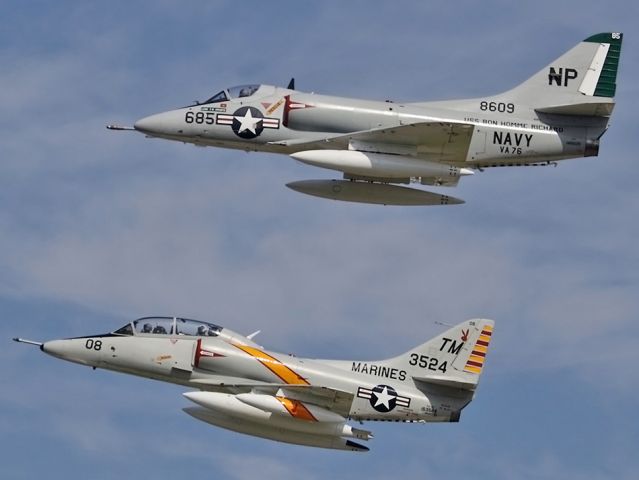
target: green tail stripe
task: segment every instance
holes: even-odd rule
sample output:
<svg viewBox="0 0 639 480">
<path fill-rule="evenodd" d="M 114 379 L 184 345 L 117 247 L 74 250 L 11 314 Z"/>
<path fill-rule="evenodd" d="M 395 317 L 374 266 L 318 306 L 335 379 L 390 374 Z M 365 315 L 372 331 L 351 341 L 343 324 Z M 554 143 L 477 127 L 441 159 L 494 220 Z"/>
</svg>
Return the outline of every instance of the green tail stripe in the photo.
<svg viewBox="0 0 639 480">
<path fill-rule="evenodd" d="M 594 92 L 594 96 L 605 97 L 614 97 L 616 90 L 616 81 L 623 35 L 620 33 L 600 33 L 587 38 L 584 42 L 603 43 L 608 43 L 610 46 L 596 88 Z"/>
</svg>

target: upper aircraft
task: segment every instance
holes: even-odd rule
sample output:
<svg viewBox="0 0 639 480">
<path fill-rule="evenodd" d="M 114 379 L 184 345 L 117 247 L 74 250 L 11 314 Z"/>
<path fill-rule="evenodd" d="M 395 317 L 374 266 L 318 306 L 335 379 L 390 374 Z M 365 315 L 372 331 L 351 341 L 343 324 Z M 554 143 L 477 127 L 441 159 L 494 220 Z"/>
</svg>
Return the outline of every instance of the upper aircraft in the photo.
<svg viewBox="0 0 639 480">
<path fill-rule="evenodd" d="M 203 102 L 142 118 L 132 128 L 113 125 L 106 127 L 115 130 L 136 130 L 148 136 L 200 145 L 286 154 L 303 163 L 342 172 L 344 179 L 295 181 L 286 186 L 303 193 L 333 199 L 376 204 L 415 205 L 460 204 L 462 200 L 449 196 L 396 185 L 415 183 L 440 186 L 456 186 L 460 178 L 489 167 L 548 165 L 564 159 L 598 155 L 600 139 L 607 129 L 613 108 L 622 38 L 622 33 L 601 33 L 589 37 L 518 86 L 504 93 L 472 99 L 411 103 L 349 99 L 295 91 L 293 79 L 287 88 L 264 85 L 245 85 L 222 90 Z"/>
<path fill-rule="evenodd" d="M 348 425 L 347 421 L 458 422 L 462 411 L 473 399 L 484 364 L 494 325 L 492 320 L 475 319 L 464 322 L 401 355 L 387 360 L 370 361 L 318 360 L 267 351 L 252 341 L 258 332 L 245 336 L 211 323 L 175 317 L 144 317 L 127 324 L 112 333 L 41 342 L 15 338 L 19 342 L 36 345 L 47 354 L 83 365 L 126 373 L 195 388 L 183 395 L 198 406 L 184 408 L 186 413 L 197 419 L 229 430 L 288 443 L 342 450 L 367 451 L 368 447 L 358 442 L 372 439 L 372 432 Z"/>
</svg>

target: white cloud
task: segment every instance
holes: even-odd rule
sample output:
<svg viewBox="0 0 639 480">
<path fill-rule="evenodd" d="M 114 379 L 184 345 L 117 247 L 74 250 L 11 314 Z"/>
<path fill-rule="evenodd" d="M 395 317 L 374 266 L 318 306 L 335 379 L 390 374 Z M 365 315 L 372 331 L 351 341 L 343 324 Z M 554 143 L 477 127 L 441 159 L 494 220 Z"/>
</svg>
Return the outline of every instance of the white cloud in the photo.
<svg viewBox="0 0 639 480">
<path fill-rule="evenodd" d="M 618 106 L 599 158 L 569 162 L 557 168 L 487 172 L 463 182 L 455 194 L 469 201 L 462 208 L 400 209 L 347 205 L 304 197 L 284 189 L 285 181 L 329 174 L 300 166 L 285 157 L 189 147 L 104 131 L 110 121 L 132 122 L 137 117 L 185 103 L 233 83 L 258 80 L 282 83 L 296 75 L 299 88 L 353 96 L 420 100 L 491 93 L 520 81 L 587 33 L 582 30 L 596 19 L 632 31 L 637 6 L 574 5 L 552 2 L 514 7 L 495 2 L 477 6 L 383 5 L 330 3 L 326 6 L 290 5 L 278 9 L 232 3 L 187 7 L 164 2 L 161 6 L 55 7 L 44 17 L 30 19 L 46 37 L 3 42 L 0 100 L 5 115 L 0 120 L 0 250 L 0 291 L 6 298 L 63 305 L 68 302 L 98 313 L 88 323 L 56 313 L 59 329 L 70 328 L 81 334 L 105 329 L 103 319 L 165 312 L 207 318 L 245 333 L 261 327 L 264 345 L 316 356 L 367 357 L 390 356 L 440 331 L 434 320 L 453 323 L 478 314 L 497 319 L 495 340 L 487 368 L 494 391 L 482 388 L 477 401 L 494 416 L 488 438 L 508 420 L 489 408 L 507 399 L 518 373 L 583 386 L 594 418 L 617 419 L 616 402 L 631 405 L 639 381 L 632 367 L 636 362 L 637 208 L 633 105 L 637 94 L 629 33 L 622 57 Z M 430 428 L 423 433 L 379 426 L 378 453 L 360 457 L 342 456 L 268 444 L 193 426 L 176 410 L 178 390 L 135 387 L 141 379 L 118 382 L 113 390 L 99 388 L 106 376 L 85 385 L 81 375 L 45 380 L 50 369 L 8 349 L 2 353 L 2 378 L 10 380 L 0 396 L 12 435 L 46 424 L 54 441 L 62 439 L 97 462 L 101 451 L 119 454 L 144 444 L 144 453 L 157 459 L 178 457 L 199 467 L 220 463 L 226 475 L 241 479 L 260 470 L 267 478 L 334 471 L 326 464 L 336 464 L 345 477 L 387 475 L 403 468 L 416 476 L 466 475 L 483 437 L 469 430 L 479 416 L 476 410 L 458 430 Z M 490 447 L 477 468 L 487 477 L 582 478 L 601 474 L 580 466 L 570 446 L 550 455 L 531 438 L 529 455 L 504 442 Z M 621 478 L 630 478 L 636 463 L 621 445 L 632 444 L 633 426 L 593 427 L 587 435 L 611 434 L 612 441 L 589 459 Z M 147 423 L 162 423 L 164 417 L 132 401 L 152 405 L 181 426 L 170 433 L 174 449 Z M 535 398 L 521 404 L 531 428 L 539 417 Z M 549 437 L 571 436 L 574 424 L 557 422 Z M 134 425 L 119 420 L 132 410 L 150 415 Z M 210 454 L 205 444 L 211 439 L 230 443 Z M 52 326 L 40 319 L 27 328 L 51 332 Z M 272 459 L 294 451 L 298 464 Z M 556 408 L 571 408 L 570 402 L 559 397 Z M 232 450 L 248 447 L 248 460 Z M 44 386 L 48 404 L 38 408 Z"/>
</svg>

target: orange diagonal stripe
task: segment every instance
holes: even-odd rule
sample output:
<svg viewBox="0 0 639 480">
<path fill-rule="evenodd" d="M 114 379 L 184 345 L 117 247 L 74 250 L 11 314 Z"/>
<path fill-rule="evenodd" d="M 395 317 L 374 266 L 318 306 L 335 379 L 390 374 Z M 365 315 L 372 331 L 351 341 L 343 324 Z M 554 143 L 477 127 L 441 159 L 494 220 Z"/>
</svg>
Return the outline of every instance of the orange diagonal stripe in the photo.
<svg viewBox="0 0 639 480">
<path fill-rule="evenodd" d="M 282 404 L 293 417 L 301 420 L 312 421 L 316 422 L 317 420 L 303 403 L 299 401 L 290 399 L 285 397 L 277 396 L 277 400 Z"/>
<path fill-rule="evenodd" d="M 303 384 L 307 385 L 310 383 L 277 359 L 256 348 L 244 345 L 234 344 L 234 346 L 255 358 L 267 368 L 287 384 Z"/>
</svg>

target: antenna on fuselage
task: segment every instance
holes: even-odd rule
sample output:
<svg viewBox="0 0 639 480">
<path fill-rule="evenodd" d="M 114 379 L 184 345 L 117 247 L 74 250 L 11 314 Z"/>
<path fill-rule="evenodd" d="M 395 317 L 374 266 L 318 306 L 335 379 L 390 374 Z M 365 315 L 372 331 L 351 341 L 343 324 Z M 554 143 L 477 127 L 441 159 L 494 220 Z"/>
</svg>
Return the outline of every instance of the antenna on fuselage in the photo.
<svg viewBox="0 0 639 480">
<path fill-rule="evenodd" d="M 434 321 L 435 324 L 444 326 L 449 327 L 453 327 L 453 325 L 451 324 L 446 323 L 439 321 L 435 320 L 437 321 Z"/>
<path fill-rule="evenodd" d="M 262 330 L 258 330 L 254 332 L 248 335 L 247 334 L 247 338 L 251 340 L 257 335 L 262 332 L 260 331 Z"/>
<path fill-rule="evenodd" d="M 289 82 L 287 89 L 294 90 L 295 88 L 295 80 L 293 76 Z"/>
</svg>

